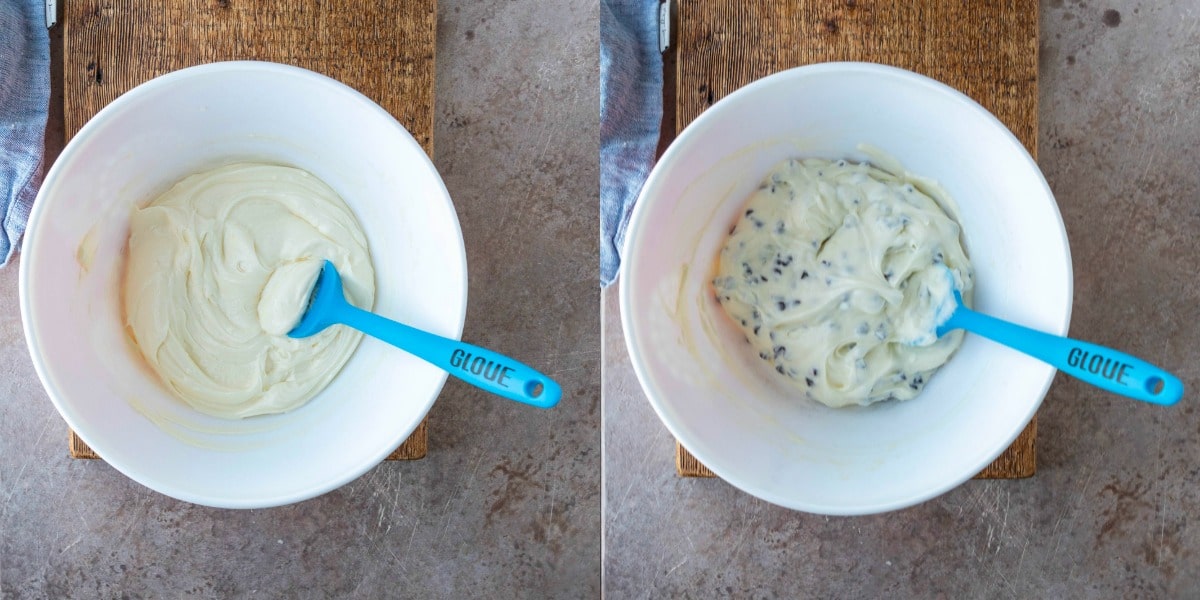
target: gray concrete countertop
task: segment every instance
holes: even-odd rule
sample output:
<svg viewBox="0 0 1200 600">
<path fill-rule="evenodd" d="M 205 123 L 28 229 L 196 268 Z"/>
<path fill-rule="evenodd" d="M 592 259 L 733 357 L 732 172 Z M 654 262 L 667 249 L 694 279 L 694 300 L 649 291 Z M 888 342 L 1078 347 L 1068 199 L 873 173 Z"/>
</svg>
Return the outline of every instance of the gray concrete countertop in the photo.
<svg viewBox="0 0 1200 600">
<path fill-rule="evenodd" d="M 551 10 L 541 2 L 441 0 L 438 23 L 435 161 L 456 204 L 467 248 L 470 283 L 465 339 L 509 354 L 552 375 L 565 387 L 561 406 L 545 412 L 491 397 L 451 378 L 430 415 L 429 454 L 425 460 L 382 464 L 347 486 L 316 499 L 277 509 L 238 511 L 211 509 L 172 500 L 133 483 L 103 462 L 69 459 L 66 427 L 39 384 L 26 349 L 18 309 L 16 264 L 0 271 L 0 413 L 0 595 L 5 598 L 230 597 L 342 598 L 597 597 L 600 586 L 599 318 L 597 312 L 598 3 L 582 0 Z M 61 138 L 61 109 L 49 125 Z"/>
<path fill-rule="evenodd" d="M 787 511 L 756 499 L 719 480 L 680 479 L 673 472 L 673 440 L 644 399 L 624 347 L 615 287 L 604 291 L 605 591 L 610 598 L 719 597 L 903 598 L 1200 598 L 1200 414 L 1195 407 L 1200 378 L 1200 286 L 1195 278 L 1200 258 L 1200 171 L 1195 157 L 1200 131 L 1200 7 L 1195 3 L 1051 1 L 1042 3 L 1040 163 L 1059 203 L 1070 239 L 1076 275 L 1072 335 L 1123 349 L 1167 367 L 1183 379 L 1189 392 L 1178 406 L 1164 409 L 1119 398 L 1059 375 L 1039 413 L 1038 474 L 1029 480 L 971 481 L 939 498 L 910 509 L 873 517 L 829 518 Z"/>
</svg>

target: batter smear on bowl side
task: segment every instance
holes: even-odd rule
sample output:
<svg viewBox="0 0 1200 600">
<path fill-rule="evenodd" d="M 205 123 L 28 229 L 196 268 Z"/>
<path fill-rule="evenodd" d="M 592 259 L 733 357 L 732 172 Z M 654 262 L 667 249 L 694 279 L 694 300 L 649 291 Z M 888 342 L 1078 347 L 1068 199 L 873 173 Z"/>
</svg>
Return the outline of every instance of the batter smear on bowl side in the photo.
<svg viewBox="0 0 1200 600">
<path fill-rule="evenodd" d="M 949 268 L 965 298 L 969 299 L 973 276 L 957 222 L 912 178 L 897 176 L 865 163 L 809 159 L 786 161 L 775 168 L 748 201 L 719 254 L 712 290 L 729 317 L 740 327 L 759 357 L 804 395 L 829 406 L 864 405 L 888 399 L 911 400 L 960 345 L 964 334 L 958 330 L 937 340 L 931 320 L 948 287 L 940 264 Z"/>
<path fill-rule="evenodd" d="M 132 215 L 124 293 L 125 320 L 134 340 L 148 364 L 176 395 L 200 412 L 229 419 L 284 412 L 301 406 L 328 385 L 356 349 L 363 335 L 346 327 L 332 327 L 312 337 L 297 340 L 286 336 L 304 312 L 313 283 L 327 258 L 341 271 L 348 301 L 369 310 L 375 298 L 374 270 L 363 229 L 345 202 L 320 179 L 298 168 L 244 162 L 189 176 Z"/>
</svg>

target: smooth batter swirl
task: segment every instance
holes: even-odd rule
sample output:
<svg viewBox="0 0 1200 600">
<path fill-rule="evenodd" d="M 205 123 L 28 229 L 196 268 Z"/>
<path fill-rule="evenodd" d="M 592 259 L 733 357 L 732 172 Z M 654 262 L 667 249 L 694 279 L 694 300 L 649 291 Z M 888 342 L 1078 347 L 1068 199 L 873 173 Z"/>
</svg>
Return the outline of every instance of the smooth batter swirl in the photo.
<svg viewBox="0 0 1200 600">
<path fill-rule="evenodd" d="M 748 202 L 720 252 L 713 286 L 717 298 L 760 356 L 808 397 L 833 407 L 915 397 L 932 375 L 962 343 L 961 330 L 938 339 L 934 336 L 936 308 L 951 292 L 942 264 L 948 269 L 969 303 L 973 272 L 960 240 L 960 226 L 915 182 L 864 164 L 811 159 L 787 161 L 775 169 Z"/>
<path fill-rule="evenodd" d="M 342 277 L 348 301 L 369 310 L 374 301 L 374 273 L 365 236 L 353 213 L 335 192 L 315 176 L 296 168 L 243 162 L 185 178 L 160 197 L 133 213 L 124 294 L 125 316 L 129 331 L 144 357 L 166 385 L 197 410 L 217 417 L 238 418 L 289 411 L 307 402 L 336 376 L 361 341 L 361 333 L 337 325 L 306 339 L 285 337 L 306 309 L 309 292 L 325 259 L 333 261 Z"/>
</svg>

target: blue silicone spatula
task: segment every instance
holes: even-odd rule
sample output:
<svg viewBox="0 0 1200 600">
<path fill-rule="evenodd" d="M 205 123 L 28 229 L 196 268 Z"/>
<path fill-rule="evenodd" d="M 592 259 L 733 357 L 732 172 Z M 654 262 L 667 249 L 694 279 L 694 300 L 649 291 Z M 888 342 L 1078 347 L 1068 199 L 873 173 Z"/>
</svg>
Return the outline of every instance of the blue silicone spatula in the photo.
<svg viewBox="0 0 1200 600">
<path fill-rule="evenodd" d="M 355 307 L 345 300 L 341 277 L 332 263 L 326 260 L 311 293 L 308 307 L 297 324 L 287 335 L 292 338 L 302 338 L 314 335 L 334 324 L 346 325 L 393 345 L 444 370 L 465 382 L 502 397 L 541 408 L 552 408 L 561 398 L 561 386 L 543 374 L 506 356 L 474 345 L 432 334 Z"/>
<path fill-rule="evenodd" d="M 1181 399 L 1184 390 L 1182 382 L 1169 372 L 1133 356 L 1099 345 L 1034 330 L 974 311 L 966 307 L 956 286 L 952 283 L 950 287 L 954 294 L 943 302 L 954 304 L 940 306 L 936 314 L 943 315 L 943 319 L 935 330 L 938 338 L 955 329 L 964 329 L 1039 359 L 1076 378 L 1105 390 L 1149 403 L 1161 405 L 1173 405 Z M 951 272 L 943 266 L 950 281 L 954 281 Z"/>
</svg>

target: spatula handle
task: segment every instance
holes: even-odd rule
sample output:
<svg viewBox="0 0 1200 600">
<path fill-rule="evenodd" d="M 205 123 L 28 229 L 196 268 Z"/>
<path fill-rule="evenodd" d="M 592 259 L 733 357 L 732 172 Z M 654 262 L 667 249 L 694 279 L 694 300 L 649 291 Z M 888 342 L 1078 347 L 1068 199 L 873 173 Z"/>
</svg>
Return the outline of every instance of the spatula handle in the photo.
<svg viewBox="0 0 1200 600">
<path fill-rule="evenodd" d="M 550 408 L 557 404 L 562 394 L 560 385 L 532 368 L 496 352 L 467 343 L 426 332 L 348 305 L 337 317 L 340 322 L 395 346 L 444 370 L 467 383 L 508 399 L 542 408 Z"/>
<path fill-rule="evenodd" d="M 1169 372 L 1138 358 L 1116 350 L 1095 344 L 1041 332 L 973 311 L 959 305 L 947 325 L 968 330 L 1035 357 L 1078 379 L 1100 388 L 1145 402 L 1162 405 L 1173 405 L 1181 399 L 1184 387 L 1181 381 Z"/>
</svg>

